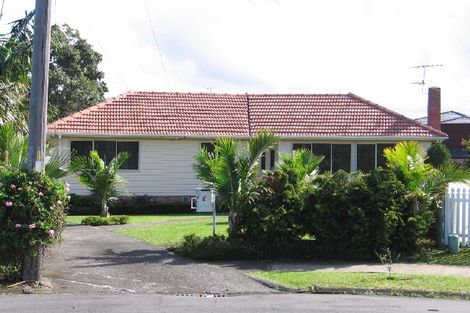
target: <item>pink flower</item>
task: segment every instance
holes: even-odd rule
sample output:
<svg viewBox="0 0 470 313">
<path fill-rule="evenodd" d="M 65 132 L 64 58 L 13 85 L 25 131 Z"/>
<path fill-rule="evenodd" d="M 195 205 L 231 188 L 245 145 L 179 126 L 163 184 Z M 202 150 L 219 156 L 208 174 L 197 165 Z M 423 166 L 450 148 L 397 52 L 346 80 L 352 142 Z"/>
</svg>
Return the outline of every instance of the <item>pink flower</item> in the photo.
<svg viewBox="0 0 470 313">
<path fill-rule="evenodd" d="M 57 202 L 56 202 L 58 205 L 62 205 L 62 201 L 61 200 L 57 200 Z"/>
<path fill-rule="evenodd" d="M 5 204 L 7 207 L 11 207 L 13 204 L 13 202 L 11 201 L 6 201 Z"/>
<path fill-rule="evenodd" d="M 47 232 L 50 236 L 54 236 L 55 231 L 52 229 L 48 230 Z"/>
<path fill-rule="evenodd" d="M 43 196 L 44 195 L 41 191 L 40 193 L 39 191 L 38 196 Z"/>
<path fill-rule="evenodd" d="M 34 229 L 36 226 L 34 223 L 33 224 L 29 224 L 28 227 L 30 229 Z"/>
<path fill-rule="evenodd" d="M 13 189 L 17 188 L 16 187 L 16 185 L 12 184 L 9 186 Z"/>
<path fill-rule="evenodd" d="M 15 224 L 15 228 L 17 229 L 21 227 L 21 224 L 17 224 L 19 223 Z"/>
</svg>

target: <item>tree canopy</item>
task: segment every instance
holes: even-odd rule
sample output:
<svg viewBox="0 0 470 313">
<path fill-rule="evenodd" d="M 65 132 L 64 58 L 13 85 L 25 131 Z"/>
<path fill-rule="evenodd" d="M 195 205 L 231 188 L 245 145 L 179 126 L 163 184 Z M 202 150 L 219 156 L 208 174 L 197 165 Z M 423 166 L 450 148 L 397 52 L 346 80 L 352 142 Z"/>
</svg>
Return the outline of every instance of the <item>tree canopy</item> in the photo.
<svg viewBox="0 0 470 313">
<path fill-rule="evenodd" d="M 97 68 L 102 59 L 102 55 L 95 51 L 89 43 L 81 37 L 78 31 L 65 24 L 61 26 L 53 25 L 51 29 L 51 56 L 49 68 L 49 89 L 48 120 L 52 121 L 80 110 L 103 100 L 108 89 L 104 80 L 104 73 Z M 12 22 L 11 32 L 0 36 L 0 87 L 16 90 L 13 86 L 23 85 L 25 90 L 29 90 L 30 80 L 32 45 L 34 18 L 34 12 L 26 13 L 24 18 Z M 9 114 L 19 116 L 18 112 L 10 111 L 5 114 L 5 108 L 13 108 L 4 102 L 0 104 L 2 111 L 2 118 Z M 24 110 L 29 106 L 16 104 L 15 109 L 19 108 L 25 116 Z M 22 97 L 12 93 L 12 97 L 19 99 L 24 103 L 28 97 Z"/>
</svg>

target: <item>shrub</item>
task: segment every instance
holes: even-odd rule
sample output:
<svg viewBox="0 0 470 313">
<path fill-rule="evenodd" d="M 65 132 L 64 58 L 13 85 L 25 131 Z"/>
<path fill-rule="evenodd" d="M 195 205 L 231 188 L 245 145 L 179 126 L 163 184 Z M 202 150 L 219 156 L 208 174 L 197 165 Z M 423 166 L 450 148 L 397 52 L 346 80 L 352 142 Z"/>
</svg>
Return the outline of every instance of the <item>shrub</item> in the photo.
<svg viewBox="0 0 470 313">
<path fill-rule="evenodd" d="M 315 237 L 318 251 L 325 257 L 333 258 L 362 259 L 373 258 L 376 252 L 388 247 L 395 253 L 410 254 L 416 250 L 416 244 L 418 240 L 426 237 L 433 220 L 433 212 L 429 209 L 427 196 L 423 193 L 419 198 L 415 195 L 411 196 L 402 182 L 398 180 L 391 171 L 379 168 L 366 175 L 360 173 L 350 174 L 340 171 L 332 175 L 328 174 L 320 176 L 316 182 L 317 188 L 307 199 L 306 209 L 309 213 L 305 219 L 310 235 Z M 419 211 L 415 211 L 416 200 L 421 204 Z"/>
<path fill-rule="evenodd" d="M 24 171 L 16 170 L 3 172 L 0 185 L 0 259 L 0 263 L 13 264 L 20 264 L 26 255 L 31 255 L 37 246 L 42 247 L 57 243 L 60 239 L 61 232 L 65 224 L 65 213 L 68 203 L 67 188 L 61 183 L 55 181 L 37 172 L 28 173 Z"/>
<path fill-rule="evenodd" d="M 111 215 L 116 214 L 165 214 L 188 213 L 194 212 L 190 208 L 189 200 L 187 203 L 182 202 L 166 203 L 159 203 L 154 196 L 143 196 L 130 196 L 120 197 L 109 205 L 109 211 Z M 69 215 L 97 215 L 100 213 L 100 209 L 93 197 L 91 196 L 78 195 L 72 194 L 71 197 L 70 204 Z"/>
<path fill-rule="evenodd" d="M 269 241 L 279 241 L 284 242 L 301 238 L 304 233 L 304 229 L 302 221 L 304 217 L 303 206 L 303 195 L 299 190 L 294 177 L 280 171 L 276 171 L 271 175 L 266 176 L 259 182 L 253 199 L 239 214 L 239 223 L 242 236 L 245 240 L 254 241 L 266 240 Z"/>
<path fill-rule="evenodd" d="M 200 237 L 193 234 L 184 237 L 183 242 L 179 245 L 169 249 L 179 254 L 197 260 L 213 261 L 220 260 L 268 260 L 272 259 L 297 260 L 302 260 L 316 258 L 317 254 L 312 240 L 296 240 L 287 242 L 257 241 L 251 241 L 229 238 L 218 235 L 206 237 Z"/>
<path fill-rule="evenodd" d="M 441 143 L 437 143 L 437 142 L 432 144 L 430 148 L 427 151 L 427 155 L 428 157 L 426 161 L 436 168 L 447 163 L 451 161 L 451 156 L 450 151 Z"/>
<path fill-rule="evenodd" d="M 83 219 L 82 218 L 81 224 L 84 225 L 96 226 L 113 225 L 119 225 L 128 224 L 130 217 L 126 215 L 116 215 L 108 217 L 94 216 L 90 216 Z"/>
</svg>

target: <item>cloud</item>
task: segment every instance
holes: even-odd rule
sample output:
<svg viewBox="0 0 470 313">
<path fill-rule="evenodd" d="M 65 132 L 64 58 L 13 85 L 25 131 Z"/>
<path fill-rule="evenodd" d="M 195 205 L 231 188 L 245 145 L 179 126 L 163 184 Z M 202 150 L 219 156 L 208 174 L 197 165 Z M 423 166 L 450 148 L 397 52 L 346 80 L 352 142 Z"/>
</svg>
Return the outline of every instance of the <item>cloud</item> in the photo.
<svg viewBox="0 0 470 313">
<path fill-rule="evenodd" d="M 428 84 L 442 86 L 443 110 L 454 110 L 469 114 L 470 90 L 470 61 L 468 57 L 470 30 L 470 3 L 466 1 L 381 1 L 363 0 L 299 1 L 267 0 L 225 1 L 209 0 L 137 1 L 133 2 L 118 0 L 112 2 L 84 0 L 57 0 L 53 20 L 60 23 L 66 22 L 80 31 L 104 57 L 101 67 L 105 72 L 111 96 L 126 90 L 175 90 L 229 92 L 342 92 L 352 92 L 406 115 L 416 117 L 426 115 L 426 96 L 419 85 L 409 84 L 422 79 L 422 71 L 408 67 L 423 64 L 444 64 L 444 67 L 428 69 L 426 76 Z M 33 0 L 6 2 L 5 12 L 20 16 L 25 9 L 34 6 Z M 150 15 L 170 83 L 167 84 L 155 43 L 148 16 Z"/>
</svg>

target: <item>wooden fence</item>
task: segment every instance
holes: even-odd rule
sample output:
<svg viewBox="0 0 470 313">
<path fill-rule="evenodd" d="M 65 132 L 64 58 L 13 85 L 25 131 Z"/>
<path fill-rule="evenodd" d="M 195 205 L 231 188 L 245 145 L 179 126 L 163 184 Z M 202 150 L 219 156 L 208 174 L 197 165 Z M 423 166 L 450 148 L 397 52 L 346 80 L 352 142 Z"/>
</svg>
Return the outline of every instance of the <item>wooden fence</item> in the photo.
<svg viewBox="0 0 470 313">
<path fill-rule="evenodd" d="M 470 246 L 470 184 L 450 184 L 446 191 L 444 211 L 444 225 L 443 240 L 445 245 L 448 245 L 448 235 L 455 234 L 459 236 L 459 241 L 461 246 Z"/>
</svg>

